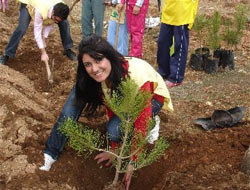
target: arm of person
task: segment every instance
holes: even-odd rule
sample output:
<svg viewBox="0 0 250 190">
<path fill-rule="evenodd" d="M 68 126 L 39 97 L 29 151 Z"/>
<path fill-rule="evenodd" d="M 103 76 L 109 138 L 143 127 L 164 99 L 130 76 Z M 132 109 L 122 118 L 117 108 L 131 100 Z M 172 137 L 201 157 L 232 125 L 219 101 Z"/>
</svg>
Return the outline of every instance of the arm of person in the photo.
<svg viewBox="0 0 250 190">
<path fill-rule="evenodd" d="M 45 62 L 49 60 L 49 58 L 48 56 L 45 48 L 46 48 L 45 38 L 47 38 L 53 26 L 53 25 L 46 26 L 44 29 L 44 32 L 42 36 L 43 26 L 43 21 L 42 17 L 38 11 L 36 10 L 35 9 L 34 26 L 34 33 L 35 39 L 39 48 L 41 51 L 41 60 Z"/>
<path fill-rule="evenodd" d="M 144 0 L 137 0 L 136 4 L 133 9 L 133 14 L 138 15 L 142 6 L 144 2 Z"/>
<path fill-rule="evenodd" d="M 123 4 L 124 5 L 126 1 L 127 0 L 117 0 L 117 4 Z"/>
<path fill-rule="evenodd" d="M 125 5 L 125 0 L 118 0 L 116 1 L 117 5 L 116 6 L 118 11 L 120 12 L 124 7 Z"/>
</svg>

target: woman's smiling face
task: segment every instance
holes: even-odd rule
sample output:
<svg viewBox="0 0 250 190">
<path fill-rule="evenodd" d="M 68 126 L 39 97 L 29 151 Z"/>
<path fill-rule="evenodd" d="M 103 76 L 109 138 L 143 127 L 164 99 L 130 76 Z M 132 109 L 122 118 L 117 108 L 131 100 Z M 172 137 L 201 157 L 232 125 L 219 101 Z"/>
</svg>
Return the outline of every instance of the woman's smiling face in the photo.
<svg viewBox="0 0 250 190">
<path fill-rule="evenodd" d="M 85 68 L 90 77 L 94 79 L 94 80 L 98 82 L 102 82 L 106 80 L 109 76 L 111 72 L 111 65 L 110 61 L 106 58 L 104 57 L 99 61 L 94 59 L 87 54 L 83 54 L 82 60 Z"/>
</svg>

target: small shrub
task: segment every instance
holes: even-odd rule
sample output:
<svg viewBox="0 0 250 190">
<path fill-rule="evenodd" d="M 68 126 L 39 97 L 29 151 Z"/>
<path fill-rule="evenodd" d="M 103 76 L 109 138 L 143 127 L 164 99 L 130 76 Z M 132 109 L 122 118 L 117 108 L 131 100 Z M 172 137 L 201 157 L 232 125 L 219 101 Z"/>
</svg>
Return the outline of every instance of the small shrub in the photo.
<svg viewBox="0 0 250 190">
<path fill-rule="evenodd" d="M 205 15 L 198 15 L 195 20 L 193 27 L 194 31 L 198 34 L 197 35 L 199 41 L 200 49 L 202 46 L 202 40 L 204 37 L 204 33 L 206 25 L 207 27 L 208 21 Z"/>
<path fill-rule="evenodd" d="M 236 8 L 236 12 L 235 12 L 233 21 L 227 20 L 225 26 L 226 24 L 226 30 L 223 36 L 223 38 L 226 42 L 229 48 L 232 49 L 233 46 L 237 46 L 241 41 L 247 20 L 247 18 L 248 8 L 243 4 L 239 4 Z"/>
<path fill-rule="evenodd" d="M 147 104 L 151 97 L 151 94 L 145 91 L 141 91 L 133 80 L 127 79 L 128 80 L 122 81 L 118 91 L 113 92 L 112 97 L 106 94 L 105 97 L 105 102 L 108 106 L 122 121 L 121 126 L 122 136 L 120 146 L 114 151 L 111 150 L 108 144 L 106 148 L 102 148 L 108 142 L 107 135 L 105 137 L 98 132 L 85 126 L 81 126 L 71 119 L 67 119 L 58 129 L 69 138 L 69 145 L 79 153 L 90 154 L 94 151 L 107 152 L 113 155 L 115 158 L 113 165 L 116 169 L 115 177 L 111 186 L 116 186 L 118 184 L 118 178 L 120 173 L 125 173 L 128 164 L 131 157 L 139 152 L 140 152 L 136 165 L 133 170 L 137 170 L 150 164 L 164 154 L 168 144 L 164 138 L 159 138 L 152 149 L 147 149 L 145 145 L 147 144 L 147 138 L 150 131 L 155 124 L 155 121 L 150 118 L 145 118 L 147 122 L 147 127 L 146 129 L 147 133 L 144 138 L 140 133 L 137 134 L 133 133 L 134 129 L 133 124 Z M 133 150 L 131 150 L 131 133 L 136 140 L 136 148 L 133 144 Z"/>
<path fill-rule="evenodd" d="M 221 14 L 217 11 L 215 11 L 211 18 L 208 21 L 208 33 L 207 40 L 209 48 L 215 50 L 220 48 L 221 39 L 222 39 L 219 33 L 220 32 L 221 22 Z"/>
</svg>

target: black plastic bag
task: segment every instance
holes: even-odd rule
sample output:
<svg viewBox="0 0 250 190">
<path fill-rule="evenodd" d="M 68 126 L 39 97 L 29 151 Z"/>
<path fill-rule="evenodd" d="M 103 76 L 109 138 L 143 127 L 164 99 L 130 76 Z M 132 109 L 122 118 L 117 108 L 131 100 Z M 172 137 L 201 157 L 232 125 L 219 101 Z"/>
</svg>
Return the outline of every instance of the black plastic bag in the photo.
<svg viewBox="0 0 250 190">
<path fill-rule="evenodd" d="M 190 60 L 189 64 L 192 69 L 198 71 L 202 71 L 204 68 L 204 58 L 208 57 L 210 52 L 208 48 L 204 47 L 203 48 L 199 48 L 195 50 L 195 52 L 191 54 Z"/>
<path fill-rule="evenodd" d="M 219 68 L 220 66 L 224 69 L 228 67 L 231 70 L 235 69 L 234 68 L 234 55 L 233 51 L 229 50 L 222 49 L 218 49 L 216 50 L 215 50 L 213 54 L 215 56 L 213 57 L 219 58 Z"/>
<path fill-rule="evenodd" d="M 222 128 L 231 127 L 235 125 L 241 121 L 244 116 L 244 115 L 246 108 L 244 107 L 237 107 L 227 110 L 215 110 L 212 115 L 211 117 L 205 118 L 199 118 L 194 120 L 194 124 L 199 125 L 204 129 L 207 130 L 211 130 L 215 128 Z"/>
<path fill-rule="evenodd" d="M 204 71 L 209 74 L 216 73 L 218 69 L 219 61 L 219 59 L 218 58 L 214 58 L 210 56 L 211 57 L 205 57 L 204 60 L 204 64 L 203 62 L 204 66 Z"/>
</svg>

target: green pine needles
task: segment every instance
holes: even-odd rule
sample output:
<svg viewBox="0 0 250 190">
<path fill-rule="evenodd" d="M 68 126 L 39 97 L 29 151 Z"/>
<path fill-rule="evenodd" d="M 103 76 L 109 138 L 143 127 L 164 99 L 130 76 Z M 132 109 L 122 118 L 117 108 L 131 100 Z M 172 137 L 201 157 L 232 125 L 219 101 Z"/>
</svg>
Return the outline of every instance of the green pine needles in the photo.
<svg viewBox="0 0 250 190">
<path fill-rule="evenodd" d="M 233 46 L 237 46 L 241 41 L 243 34 L 247 21 L 247 15 L 249 10 L 248 10 L 247 6 L 243 4 L 239 4 L 236 8 L 236 12 L 235 12 L 233 21 L 229 20 L 226 21 L 226 30 L 224 35 L 223 36 L 224 39 L 229 47 L 232 49 Z"/>
<path fill-rule="evenodd" d="M 103 144 L 104 144 L 105 140 L 103 136 L 100 132 L 81 125 L 76 122 L 70 118 L 64 122 L 60 125 L 59 129 L 69 140 L 69 146 L 73 148 L 75 150 L 80 154 L 87 156 L 97 149 L 98 151 Z"/>
<path fill-rule="evenodd" d="M 208 29 L 208 33 L 207 40 L 209 48 L 213 49 L 215 50 L 220 48 L 220 44 L 222 39 L 220 36 L 219 32 L 220 30 L 222 18 L 221 20 L 221 14 L 217 11 L 215 11 L 211 18 L 209 20 Z"/>
<path fill-rule="evenodd" d="M 198 41 L 199 39 L 200 49 L 202 46 L 202 41 L 206 27 L 208 23 L 208 20 L 205 15 L 198 15 L 195 20 L 193 27 L 194 31 L 197 33 Z"/>
<path fill-rule="evenodd" d="M 133 124 L 136 120 L 143 109 L 148 105 L 148 101 L 150 101 L 152 96 L 149 92 L 141 91 L 136 83 L 131 79 L 127 79 L 122 81 L 117 91 L 113 91 L 112 96 L 105 94 L 105 104 L 122 120 L 121 127 L 122 135 L 120 145 L 115 151 L 112 151 L 109 146 L 105 147 L 106 141 L 108 142 L 107 136 L 103 135 L 99 132 L 77 123 L 71 119 L 67 119 L 58 129 L 69 138 L 69 145 L 79 153 L 86 155 L 88 155 L 96 151 L 107 152 L 113 155 L 115 158 L 112 164 L 116 169 L 115 176 L 112 185 L 116 185 L 117 184 L 120 173 L 125 173 L 126 169 L 131 157 L 136 154 L 138 154 L 137 165 L 133 167 L 135 171 L 150 164 L 162 156 L 169 145 L 165 139 L 161 136 L 155 143 L 152 149 L 147 146 L 147 140 L 150 130 L 155 126 L 155 121 L 150 118 L 145 118 L 147 122 L 147 127 L 146 129 L 147 133 L 144 138 L 140 133 L 135 136 Z M 132 139 L 136 139 L 136 149 L 134 146 L 132 151 L 131 149 Z"/>
<path fill-rule="evenodd" d="M 224 42 L 225 42 L 230 49 L 233 49 L 233 45 L 235 47 L 240 43 L 242 38 L 244 34 L 243 33 L 245 29 L 247 21 L 247 17 L 249 10 L 248 6 L 245 4 L 241 3 L 236 6 L 235 11 L 235 12 L 232 18 L 226 18 L 222 17 L 220 12 L 215 10 L 212 16 L 210 17 L 204 14 L 202 15 L 198 15 L 195 20 L 193 27 L 193 29 L 196 33 L 201 47 L 202 43 L 202 41 L 205 37 L 206 46 L 207 44 L 210 49 L 217 50 L 215 49 L 220 49 L 222 40 Z"/>
</svg>

